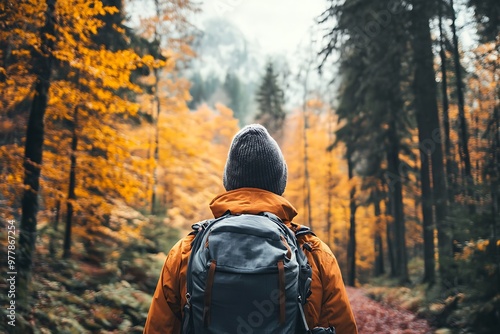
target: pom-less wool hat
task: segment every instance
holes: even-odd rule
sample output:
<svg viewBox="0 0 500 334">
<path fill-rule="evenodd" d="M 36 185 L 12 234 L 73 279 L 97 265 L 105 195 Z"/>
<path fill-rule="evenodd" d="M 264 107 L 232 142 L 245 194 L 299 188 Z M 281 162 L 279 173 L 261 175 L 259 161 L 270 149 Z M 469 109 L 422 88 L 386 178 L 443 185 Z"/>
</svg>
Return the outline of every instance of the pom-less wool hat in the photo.
<svg viewBox="0 0 500 334">
<path fill-rule="evenodd" d="M 223 176 L 223 185 L 227 191 L 245 187 L 260 188 L 274 193 L 279 195 L 283 194 L 286 186 L 287 178 L 287 166 L 281 151 L 277 143 L 269 134 L 265 127 L 258 124 L 252 124 L 245 127 L 238 132 L 233 139 L 228 155 Z"/>
</svg>

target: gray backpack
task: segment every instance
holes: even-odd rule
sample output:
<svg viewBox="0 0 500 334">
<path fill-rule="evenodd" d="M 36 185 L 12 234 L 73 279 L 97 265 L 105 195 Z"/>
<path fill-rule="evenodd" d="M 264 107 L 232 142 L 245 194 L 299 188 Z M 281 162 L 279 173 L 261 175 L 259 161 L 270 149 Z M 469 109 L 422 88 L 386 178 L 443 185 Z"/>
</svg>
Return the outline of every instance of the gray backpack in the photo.
<svg viewBox="0 0 500 334">
<path fill-rule="evenodd" d="M 303 252 L 297 244 L 297 235 L 313 233 L 307 228 L 301 228 L 295 234 L 276 216 L 270 213 L 233 215 L 229 213 L 222 217 L 193 225 L 195 237 L 192 243 L 192 249 L 188 264 L 187 279 L 187 303 L 185 307 L 182 328 L 182 334 L 204 334 L 208 333 L 225 334 L 311 333 L 307 327 L 303 307 L 310 293 L 311 269 Z"/>
</svg>

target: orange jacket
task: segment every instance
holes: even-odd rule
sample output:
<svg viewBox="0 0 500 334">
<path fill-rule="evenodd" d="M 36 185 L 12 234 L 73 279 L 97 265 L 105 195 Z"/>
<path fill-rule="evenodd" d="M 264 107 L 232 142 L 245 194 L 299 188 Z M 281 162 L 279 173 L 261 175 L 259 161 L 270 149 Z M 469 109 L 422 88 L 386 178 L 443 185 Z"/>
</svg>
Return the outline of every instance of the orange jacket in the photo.
<svg viewBox="0 0 500 334">
<path fill-rule="evenodd" d="M 334 326 L 338 334 L 357 334 L 357 328 L 343 282 L 339 266 L 335 257 L 327 245 L 314 235 L 299 236 L 299 245 L 308 242 L 312 247 L 312 251 L 305 252 L 312 269 L 313 274 L 311 287 L 312 293 L 305 306 L 306 318 L 310 328 Z M 182 310 L 186 302 L 186 276 L 188 260 L 194 235 L 188 235 L 179 241 L 168 254 L 159 279 L 149 311 L 144 331 L 147 334 L 176 334 L 181 333 Z M 297 213 L 294 207 L 284 198 L 264 190 L 252 188 L 242 188 L 227 192 L 217 197 L 210 203 L 210 207 L 215 217 L 220 217 L 229 210 L 232 214 L 257 214 L 264 211 L 273 213 L 282 219 L 292 230 L 299 226 L 290 222 Z"/>
</svg>

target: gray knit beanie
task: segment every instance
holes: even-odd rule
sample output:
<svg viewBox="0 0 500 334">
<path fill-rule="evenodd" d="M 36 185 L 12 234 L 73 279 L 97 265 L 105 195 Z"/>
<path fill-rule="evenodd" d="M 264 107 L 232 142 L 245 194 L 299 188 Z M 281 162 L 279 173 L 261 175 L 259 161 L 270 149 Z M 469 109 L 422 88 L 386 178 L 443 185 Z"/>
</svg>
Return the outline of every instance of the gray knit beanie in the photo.
<svg viewBox="0 0 500 334">
<path fill-rule="evenodd" d="M 254 124 L 246 126 L 237 133 L 233 139 L 228 155 L 223 176 L 223 185 L 227 191 L 245 187 L 260 188 L 274 193 L 279 195 L 283 194 L 286 186 L 287 178 L 287 166 L 281 151 L 277 143 L 269 134 L 265 127 L 258 124 Z"/>
</svg>

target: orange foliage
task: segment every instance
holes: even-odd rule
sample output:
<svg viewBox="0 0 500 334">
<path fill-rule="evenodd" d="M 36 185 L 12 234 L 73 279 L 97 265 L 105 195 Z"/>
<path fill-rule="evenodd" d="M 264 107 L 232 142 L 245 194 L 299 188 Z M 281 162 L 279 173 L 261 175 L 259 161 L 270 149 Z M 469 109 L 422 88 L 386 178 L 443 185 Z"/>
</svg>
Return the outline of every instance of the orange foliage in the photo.
<svg viewBox="0 0 500 334">
<path fill-rule="evenodd" d="M 311 188 L 311 217 L 314 232 L 331 247 L 341 266 L 345 268 L 349 225 L 349 194 L 351 187 L 359 187 L 360 181 L 357 177 L 349 181 L 347 171 L 347 165 L 344 156 L 344 146 L 338 145 L 330 153 L 327 149 L 334 140 L 332 134 L 337 125 L 336 117 L 326 104 L 318 99 L 313 99 L 306 102 L 306 115 L 308 119 L 308 126 L 307 130 L 309 183 Z M 307 220 L 305 216 L 307 209 L 305 205 L 306 194 L 304 172 L 304 118 L 303 111 L 297 110 L 288 115 L 285 126 L 285 134 L 282 147 L 288 167 L 288 183 L 284 196 L 295 206 L 299 213 L 294 222 L 301 224 L 306 224 Z M 372 265 L 374 258 L 373 235 L 375 226 L 371 208 L 359 207 L 356 213 L 357 227 L 357 266 L 362 269 L 369 270 Z M 331 226 L 329 231 L 327 221 L 330 213 Z M 329 195 L 332 200 L 329 205 Z"/>
<path fill-rule="evenodd" d="M 147 193 L 150 161 L 130 149 L 140 139 L 129 136 L 130 127 L 127 123 L 127 118 L 136 117 L 140 105 L 130 100 L 132 93 L 141 93 L 140 87 L 131 81 L 131 72 L 141 67 L 162 67 L 166 73 L 173 73 L 177 60 L 185 56 L 182 52 L 191 53 L 187 48 L 167 50 L 168 61 L 158 60 L 149 55 L 141 57 L 132 49 L 112 50 L 95 44 L 95 36 L 104 24 L 102 16 L 118 12 L 115 7 L 104 6 L 101 1 L 61 0 L 56 3 L 55 45 L 50 55 L 57 60 L 57 72 L 51 84 L 45 122 L 45 144 L 41 180 L 40 214 L 42 226 L 53 218 L 53 210 L 60 200 L 62 211 L 66 206 L 68 193 L 70 158 L 73 153 L 76 157 L 76 199 L 71 201 L 74 207 L 75 234 L 84 236 L 90 233 L 112 234 L 109 218 L 115 209 L 128 204 L 140 209 L 148 204 Z M 0 71 L 0 126 L 10 132 L 1 137 L 0 157 L 4 162 L 0 175 L 0 191 L 4 200 L 0 208 L 2 215 L 8 217 L 20 212 L 20 198 L 22 187 L 22 157 L 26 111 L 29 107 L 34 78 L 30 67 L 31 59 L 30 48 L 38 49 L 40 44 L 38 30 L 43 23 L 45 4 L 39 1 L 23 1 L 17 4 L 10 2 L 1 4 L 2 14 L 7 18 L 0 32 L 2 42 Z M 168 108 L 184 105 L 189 96 L 187 89 L 189 83 L 172 76 L 165 83 L 164 89 L 171 91 L 172 96 L 165 100 Z M 123 226 L 114 231 L 122 231 L 123 235 L 138 234 L 136 226 Z M 75 125 L 78 144 L 75 152 L 70 148 Z M 176 84 L 182 88 L 182 95 L 174 92 Z M 173 28 L 176 24 L 176 17 L 171 22 Z M 170 138 L 169 142 L 174 142 L 178 139 Z M 120 94 L 125 91 L 130 94 Z"/>
<path fill-rule="evenodd" d="M 161 199 L 162 205 L 167 211 L 167 222 L 174 226 L 186 229 L 190 227 L 194 222 L 212 217 L 208 205 L 212 198 L 223 191 L 222 182 L 222 173 L 227 153 L 232 137 L 238 130 L 238 121 L 233 116 L 232 111 L 223 105 L 218 105 L 214 111 L 204 105 L 195 111 L 190 111 L 185 104 L 179 104 L 177 108 L 165 108 L 159 118 L 160 135 L 158 169 L 158 191 L 157 196 Z M 132 149 L 140 152 L 141 156 L 149 157 L 149 184 L 152 184 L 152 176 L 154 161 L 151 151 L 152 147 L 153 133 L 152 128 L 142 127 L 131 131 L 131 135 L 136 138 L 135 145 Z M 150 199 L 152 188 L 148 187 L 148 197 Z"/>
</svg>

